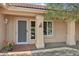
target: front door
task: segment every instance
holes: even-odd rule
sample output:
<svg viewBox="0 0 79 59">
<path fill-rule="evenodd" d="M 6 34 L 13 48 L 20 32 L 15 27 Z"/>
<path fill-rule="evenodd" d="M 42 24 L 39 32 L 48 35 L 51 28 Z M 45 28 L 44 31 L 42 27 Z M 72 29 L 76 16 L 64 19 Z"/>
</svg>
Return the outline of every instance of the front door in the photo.
<svg viewBox="0 0 79 59">
<path fill-rule="evenodd" d="M 27 36 L 27 21 L 18 21 L 18 44 L 27 44 L 28 43 Z"/>
</svg>

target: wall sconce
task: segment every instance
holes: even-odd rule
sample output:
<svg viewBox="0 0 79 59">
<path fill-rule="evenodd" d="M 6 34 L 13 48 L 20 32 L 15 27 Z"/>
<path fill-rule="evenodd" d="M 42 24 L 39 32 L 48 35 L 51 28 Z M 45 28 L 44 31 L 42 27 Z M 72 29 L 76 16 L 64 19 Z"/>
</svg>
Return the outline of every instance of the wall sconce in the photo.
<svg viewBox="0 0 79 59">
<path fill-rule="evenodd" d="M 8 23 L 8 19 L 6 19 L 8 18 L 4 19 L 4 23 L 7 24 Z"/>
<path fill-rule="evenodd" d="M 41 28 L 42 27 L 42 23 L 40 23 L 39 27 Z"/>
<path fill-rule="evenodd" d="M 0 22 L 0 24 L 7 24 L 8 23 L 8 19 L 7 18 L 5 19 L 4 20 Z"/>
</svg>

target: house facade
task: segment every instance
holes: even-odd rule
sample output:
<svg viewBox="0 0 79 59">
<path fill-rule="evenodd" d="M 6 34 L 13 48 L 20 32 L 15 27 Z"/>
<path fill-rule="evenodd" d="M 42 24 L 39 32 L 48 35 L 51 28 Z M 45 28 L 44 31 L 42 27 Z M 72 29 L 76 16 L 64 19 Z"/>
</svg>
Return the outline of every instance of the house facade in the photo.
<svg viewBox="0 0 79 59">
<path fill-rule="evenodd" d="M 0 4 L 0 49 L 3 45 L 2 43 L 3 41 L 4 40 L 13 41 L 16 45 L 25 44 L 35 44 L 36 48 L 43 48 L 45 47 L 45 43 L 51 43 L 60 42 L 64 42 L 68 45 L 76 45 L 76 42 L 79 41 L 79 22 L 73 21 L 63 21 L 62 19 L 58 18 L 53 18 L 53 20 L 46 21 L 42 15 L 44 12 L 45 14 L 46 6 L 38 5 L 30 4 L 14 3 L 9 3 L 7 4 Z"/>
</svg>

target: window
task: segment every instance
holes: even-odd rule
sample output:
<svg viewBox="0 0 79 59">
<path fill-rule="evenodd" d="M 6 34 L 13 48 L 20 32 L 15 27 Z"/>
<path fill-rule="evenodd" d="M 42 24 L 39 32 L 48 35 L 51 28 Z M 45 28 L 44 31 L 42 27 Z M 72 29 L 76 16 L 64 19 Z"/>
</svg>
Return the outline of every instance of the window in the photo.
<svg viewBox="0 0 79 59">
<path fill-rule="evenodd" d="M 43 26 L 44 30 L 44 35 L 52 35 L 52 22 L 50 21 L 45 21 L 44 24 L 44 28 Z"/>
<path fill-rule="evenodd" d="M 35 21 L 31 21 L 31 39 L 35 39 Z"/>
</svg>

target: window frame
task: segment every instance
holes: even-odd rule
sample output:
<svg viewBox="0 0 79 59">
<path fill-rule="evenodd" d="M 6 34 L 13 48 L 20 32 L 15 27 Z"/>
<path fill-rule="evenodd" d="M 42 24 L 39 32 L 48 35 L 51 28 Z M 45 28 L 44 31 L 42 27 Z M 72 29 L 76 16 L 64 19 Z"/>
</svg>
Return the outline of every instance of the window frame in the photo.
<svg viewBox="0 0 79 59">
<path fill-rule="evenodd" d="M 47 28 L 47 34 L 45 35 L 44 32 L 43 32 L 44 36 L 53 36 L 53 21 L 50 20 L 48 21 L 48 20 L 45 20 L 43 23 L 46 22 L 47 23 L 47 27 L 46 28 Z M 51 22 L 52 23 L 52 34 L 48 34 L 49 30 L 48 30 L 48 22 Z M 43 27 L 43 31 L 44 31 L 44 27 Z M 43 25 L 44 26 L 44 25 Z"/>
</svg>

